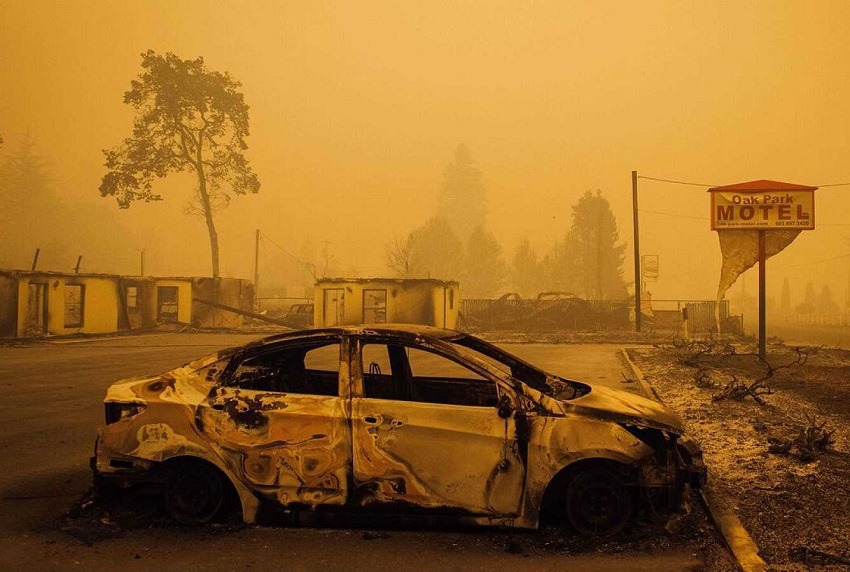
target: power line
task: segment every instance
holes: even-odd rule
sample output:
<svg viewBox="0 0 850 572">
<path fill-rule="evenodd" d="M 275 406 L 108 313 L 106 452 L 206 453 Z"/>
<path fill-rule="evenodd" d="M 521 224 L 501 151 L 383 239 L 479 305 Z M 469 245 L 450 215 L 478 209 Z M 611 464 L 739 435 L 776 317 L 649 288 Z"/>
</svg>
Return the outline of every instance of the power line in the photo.
<svg viewBox="0 0 850 572">
<path fill-rule="evenodd" d="M 638 176 L 639 179 L 643 179 L 661 182 L 702 187 L 714 187 L 718 185 L 690 182 L 668 179 L 645 176 Z M 821 184 L 816 186 L 820 188 L 850 186 L 850 182 L 843 183 Z"/>
<path fill-rule="evenodd" d="M 667 179 L 645 176 L 638 176 L 639 179 L 643 179 L 661 182 L 676 184 L 686 185 L 704 187 L 713 187 L 718 185 L 689 182 Z"/>
<path fill-rule="evenodd" d="M 308 266 L 312 266 L 312 263 L 306 261 L 301 258 L 280 245 L 262 232 L 260 232 L 260 236 L 276 247 L 302 264 Z"/>
<path fill-rule="evenodd" d="M 708 217 L 704 217 L 685 215 L 651 210 L 639 209 L 639 212 L 660 215 L 672 217 L 677 218 L 685 218 L 705 221 L 709 220 Z"/>
<path fill-rule="evenodd" d="M 850 253 L 838 256 L 805 263 L 791 265 L 787 266 L 791 268 L 806 266 L 814 265 L 833 261 L 842 259 L 850 257 Z"/>
</svg>

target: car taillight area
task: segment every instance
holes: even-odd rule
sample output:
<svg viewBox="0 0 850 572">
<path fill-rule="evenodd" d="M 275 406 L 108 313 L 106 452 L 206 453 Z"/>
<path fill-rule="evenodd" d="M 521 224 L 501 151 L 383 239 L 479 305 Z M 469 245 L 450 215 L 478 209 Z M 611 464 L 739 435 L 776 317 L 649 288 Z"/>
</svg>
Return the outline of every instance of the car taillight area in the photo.
<svg viewBox="0 0 850 572">
<path fill-rule="evenodd" d="M 142 412 L 145 408 L 145 404 L 139 403 L 105 402 L 105 416 L 106 424 L 109 425 L 134 416 Z"/>
</svg>

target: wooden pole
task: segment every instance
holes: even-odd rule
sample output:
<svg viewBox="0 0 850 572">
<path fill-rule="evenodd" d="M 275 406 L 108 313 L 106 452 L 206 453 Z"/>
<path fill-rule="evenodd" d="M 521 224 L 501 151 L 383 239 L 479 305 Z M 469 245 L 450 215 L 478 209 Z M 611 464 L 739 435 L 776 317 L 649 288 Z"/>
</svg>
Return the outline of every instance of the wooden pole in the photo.
<svg viewBox="0 0 850 572">
<path fill-rule="evenodd" d="M 260 230 L 256 228 L 255 239 L 255 248 L 254 271 L 253 281 L 254 283 L 254 294 L 257 299 L 257 303 L 259 303 L 258 298 L 258 290 L 259 272 L 258 274 L 259 256 Z"/>
<path fill-rule="evenodd" d="M 765 286 L 766 280 L 766 257 L 765 234 L 765 230 L 759 230 L 759 356 L 764 360 L 766 356 L 766 290 Z"/>
<path fill-rule="evenodd" d="M 140 252 L 140 276 L 144 276 L 145 274 L 145 251 L 143 248 Z"/>
<path fill-rule="evenodd" d="M 78 258 L 74 269 L 74 273 L 77 274 L 79 273 L 81 263 L 82 255 L 78 255 Z"/>
<path fill-rule="evenodd" d="M 39 258 L 40 248 L 36 248 L 35 251 L 33 260 L 31 268 L 32 272 L 36 270 L 37 264 Z"/>
<path fill-rule="evenodd" d="M 636 332 L 641 332 L 641 289 L 639 231 L 638 208 L 637 183 L 637 171 L 632 171 L 632 187 L 633 209 L 633 228 L 634 236 L 633 240 L 634 246 L 634 270 L 635 282 L 634 287 L 635 291 L 634 295 L 635 305 L 635 324 Z"/>
</svg>

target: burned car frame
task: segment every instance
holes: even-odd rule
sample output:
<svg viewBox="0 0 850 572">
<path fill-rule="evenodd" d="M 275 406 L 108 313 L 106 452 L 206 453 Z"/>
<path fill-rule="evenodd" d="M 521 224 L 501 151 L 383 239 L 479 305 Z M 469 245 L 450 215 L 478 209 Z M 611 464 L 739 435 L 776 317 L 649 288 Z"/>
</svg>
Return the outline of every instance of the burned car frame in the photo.
<svg viewBox="0 0 850 572">
<path fill-rule="evenodd" d="M 282 334 L 208 356 L 162 375 L 124 380 L 109 387 L 105 401 L 107 424 L 99 430 L 91 465 L 97 482 L 132 483 L 142 481 L 162 483 L 167 512 L 186 525 L 208 522 L 232 499 L 240 505 L 244 522 L 254 522 L 263 505 L 295 510 L 372 509 L 448 514 L 472 523 L 534 528 L 545 518 L 563 518 L 581 533 L 603 535 L 616 533 L 642 505 L 675 507 L 686 485 L 700 486 L 706 475 L 699 448 L 682 436 L 681 422 L 661 404 L 631 394 L 556 377 L 484 341 L 464 333 L 419 326 L 383 324 L 379 327 L 339 327 Z"/>
</svg>

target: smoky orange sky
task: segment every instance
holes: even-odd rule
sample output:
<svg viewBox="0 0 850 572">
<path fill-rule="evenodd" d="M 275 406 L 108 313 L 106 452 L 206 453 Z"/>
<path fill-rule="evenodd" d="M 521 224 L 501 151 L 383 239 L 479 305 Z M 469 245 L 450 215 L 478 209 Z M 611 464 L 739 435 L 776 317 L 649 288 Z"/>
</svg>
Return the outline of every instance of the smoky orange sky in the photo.
<svg viewBox="0 0 850 572">
<path fill-rule="evenodd" d="M 367 275 L 387 274 L 383 247 L 395 235 L 405 235 L 433 212 L 436 191 L 458 142 L 467 144 L 488 188 L 488 224 L 509 259 L 518 240 L 527 235 L 541 255 L 568 230 L 571 206 L 584 191 L 599 189 L 611 200 L 623 240 L 631 246 L 631 169 L 648 176 L 719 185 L 764 178 L 814 185 L 850 182 L 850 33 L 850 2 L 815 2 L 453 2 L 69 1 L 63 2 L 4 0 L 0 5 L 0 133 L 6 142 L 2 153 L 13 151 L 27 132 L 51 163 L 60 193 L 75 200 L 106 204 L 147 251 L 149 274 L 209 274 L 208 241 L 202 221 L 182 214 L 191 181 L 175 178 L 161 184 L 166 201 L 120 210 L 97 193 L 104 170 L 101 149 L 113 147 L 131 132 L 132 111 L 121 99 L 139 70 L 143 50 L 172 51 L 184 58 L 203 56 L 209 68 L 229 72 L 241 82 L 251 113 L 250 157 L 263 185 L 259 195 L 235 199 L 219 216 L 223 275 L 251 277 L 254 228 L 295 251 L 307 237 L 320 246 L 325 240 L 338 263 Z M 649 287 L 656 298 L 714 298 L 721 258 L 716 235 L 708 229 L 709 200 L 704 188 L 640 181 L 642 251 L 660 255 L 660 279 Z M 817 191 L 818 230 L 805 233 L 767 266 L 775 297 L 783 277 L 791 279 L 794 304 L 801 302 L 805 281 L 828 282 L 842 304 L 849 275 L 850 187 L 834 187 Z M 133 273 L 139 253 L 119 241 L 103 246 L 126 263 L 93 270 Z M 631 256 L 626 261 L 626 279 L 631 280 Z"/>
</svg>

